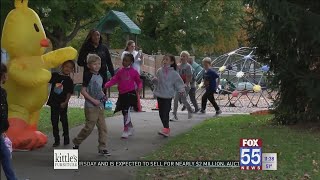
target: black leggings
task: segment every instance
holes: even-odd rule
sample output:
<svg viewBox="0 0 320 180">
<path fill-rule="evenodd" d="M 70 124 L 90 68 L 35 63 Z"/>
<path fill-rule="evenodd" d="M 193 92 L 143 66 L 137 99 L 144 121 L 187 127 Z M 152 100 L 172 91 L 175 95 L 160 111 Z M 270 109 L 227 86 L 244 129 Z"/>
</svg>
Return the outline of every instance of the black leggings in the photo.
<svg viewBox="0 0 320 180">
<path fill-rule="evenodd" d="M 68 107 L 64 108 L 63 108 L 52 106 L 51 109 L 51 120 L 53 128 L 53 135 L 55 139 L 55 141 L 60 141 L 59 130 L 59 121 L 61 121 L 63 129 L 63 136 L 68 137 L 69 135 L 68 119 L 67 112 Z"/>
<path fill-rule="evenodd" d="M 169 115 L 171 108 L 171 106 L 172 98 L 169 99 L 161 98 L 158 97 L 157 100 L 158 101 L 159 115 L 162 122 L 164 128 L 169 128 L 169 119 L 170 119 Z"/>
<path fill-rule="evenodd" d="M 126 109 L 122 110 L 123 117 L 124 127 L 124 131 L 128 131 L 129 126 L 131 129 L 133 126 L 131 119 L 131 117 L 130 112 L 132 108 L 130 107 L 128 108 L 124 108 Z"/>
<path fill-rule="evenodd" d="M 220 109 L 218 105 L 215 100 L 214 95 L 214 91 L 206 90 L 207 91 L 203 94 L 202 99 L 202 110 L 205 110 L 206 109 L 207 101 L 208 99 L 211 102 L 216 111 L 219 111 Z"/>
</svg>

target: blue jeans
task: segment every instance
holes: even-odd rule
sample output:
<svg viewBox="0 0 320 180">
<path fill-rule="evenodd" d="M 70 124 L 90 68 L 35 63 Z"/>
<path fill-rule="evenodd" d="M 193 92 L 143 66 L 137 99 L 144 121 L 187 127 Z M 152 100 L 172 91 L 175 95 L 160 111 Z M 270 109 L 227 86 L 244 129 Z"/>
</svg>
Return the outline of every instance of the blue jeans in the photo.
<svg viewBox="0 0 320 180">
<path fill-rule="evenodd" d="M 17 179 L 13 170 L 12 165 L 11 159 L 11 155 L 9 150 L 5 144 L 3 136 L 0 133 L 0 154 L 1 164 L 4 172 L 7 178 L 7 180 L 17 180 Z"/>
</svg>

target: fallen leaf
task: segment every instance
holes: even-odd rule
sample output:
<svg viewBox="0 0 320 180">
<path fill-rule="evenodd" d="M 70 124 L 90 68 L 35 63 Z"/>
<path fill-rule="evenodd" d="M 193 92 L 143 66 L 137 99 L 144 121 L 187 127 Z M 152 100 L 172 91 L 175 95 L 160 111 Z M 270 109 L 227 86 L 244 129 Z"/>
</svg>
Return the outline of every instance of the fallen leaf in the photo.
<svg viewBox="0 0 320 180">
<path fill-rule="evenodd" d="M 310 175 L 306 173 L 304 175 L 304 179 L 311 179 Z"/>
<path fill-rule="evenodd" d="M 165 177 L 174 179 L 178 177 L 182 177 L 188 175 L 189 173 L 189 171 L 187 171 L 183 173 L 180 171 L 179 174 L 172 175 L 168 175 Z"/>
<path fill-rule="evenodd" d="M 209 169 L 205 168 L 203 168 L 203 172 L 206 174 L 210 173 L 209 172 Z"/>
<path fill-rule="evenodd" d="M 313 159 L 312 163 L 315 167 L 316 166 L 319 164 L 314 160 Z"/>
</svg>

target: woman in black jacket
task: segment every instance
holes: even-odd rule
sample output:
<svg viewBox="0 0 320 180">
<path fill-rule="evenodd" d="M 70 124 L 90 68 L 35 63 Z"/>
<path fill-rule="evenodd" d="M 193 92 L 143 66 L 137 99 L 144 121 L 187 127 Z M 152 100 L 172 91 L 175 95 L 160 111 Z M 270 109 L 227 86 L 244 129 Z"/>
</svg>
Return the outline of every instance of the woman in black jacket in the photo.
<svg viewBox="0 0 320 180">
<path fill-rule="evenodd" d="M 79 66 L 83 66 L 84 68 L 84 74 L 88 72 L 89 72 L 86 61 L 88 53 L 92 53 L 97 54 L 101 59 L 101 68 L 99 72 L 103 78 L 103 84 L 107 81 L 108 77 L 107 76 L 108 69 L 112 77 L 113 75 L 114 77 L 114 68 L 111 59 L 109 51 L 107 47 L 107 46 L 102 44 L 102 38 L 99 31 L 95 29 L 92 29 L 88 34 L 80 50 L 78 60 L 77 62 Z"/>
</svg>

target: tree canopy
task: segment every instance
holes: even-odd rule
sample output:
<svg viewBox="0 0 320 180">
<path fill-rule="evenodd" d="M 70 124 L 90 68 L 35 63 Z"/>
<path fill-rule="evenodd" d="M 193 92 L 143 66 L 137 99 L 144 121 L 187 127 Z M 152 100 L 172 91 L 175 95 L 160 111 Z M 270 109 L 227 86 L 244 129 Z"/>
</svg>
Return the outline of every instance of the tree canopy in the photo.
<svg viewBox="0 0 320 180">
<path fill-rule="evenodd" d="M 207 0 L 184 0 L 180 1 L 172 0 L 150 1 L 128 0 L 122 0 L 117 9 L 126 13 L 133 19 L 142 30 L 142 34 L 139 37 L 140 46 L 147 52 L 151 54 L 159 51 L 176 54 L 182 50 L 187 50 L 194 54 L 200 55 L 207 54 L 220 54 L 238 47 L 239 45 L 239 37 L 238 35 L 241 30 L 241 20 L 244 14 L 243 5 L 241 0 L 230 1 L 226 0 L 219 1 Z M 117 39 L 124 39 L 119 34 Z"/>
<path fill-rule="evenodd" d="M 267 1 L 259 0 L 246 1 L 251 5 L 252 9 L 248 12 L 251 18 L 248 21 L 248 29 L 250 41 L 252 45 L 258 47 L 258 55 L 260 60 L 266 63 L 270 64 L 270 68 L 274 73 L 272 84 L 279 92 L 275 107 L 276 120 L 282 124 L 292 124 L 300 122 L 306 123 L 307 122 L 320 121 L 320 98 L 319 94 L 320 90 L 320 7 L 320 1 L 316 0 L 311 0 L 306 3 L 299 0 L 269 0 Z"/>
<path fill-rule="evenodd" d="M 66 46 L 77 34 L 80 30 L 95 23 L 99 21 L 102 15 L 114 4 L 115 0 L 108 1 L 102 0 L 89 0 L 91 1 L 83 0 L 52 0 L 48 1 L 38 0 L 30 0 L 28 6 L 37 12 L 43 24 L 45 30 L 48 37 L 51 41 L 54 49 Z M 1 31 L 5 19 L 8 12 L 14 8 L 14 0 L 1 0 Z"/>
<path fill-rule="evenodd" d="M 184 0 L 180 1 L 174 0 L 162 0 L 156 1 L 142 0 L 93 0 L 89 1 L 85 0 L 52 0 L 48 1 L 36 0 L 29 0 L 29 7 L 33 9 L 39 14 L 47 35 L 52 42 L 54 49 L 66 46 L 69 42 L 79 48 L 89 28 L 94 27 L 103 16 L 111 9 L 122 11 L 126 13 L 142 30 L 142 34 L 138 36 L 139 45 L 143 48 L 145 52 L 150 54 L 159 51 L 176 54 L 182 50 L 187 50 L 196 55 L 208 54 L 209 55 L 220 54 L 238 47 L 244 40 L 240 35 L 242 31 L 240 23 L 244 12 L 243 5 L 241 0 Z M 125 36 L 119 28 L 112 34 L 110 43 L 112 48 L 123 48 L 125 45 Z M 1 0 L 1 30 L 6 15 L 13 7 L 13 0 Z"/>
</svg>

